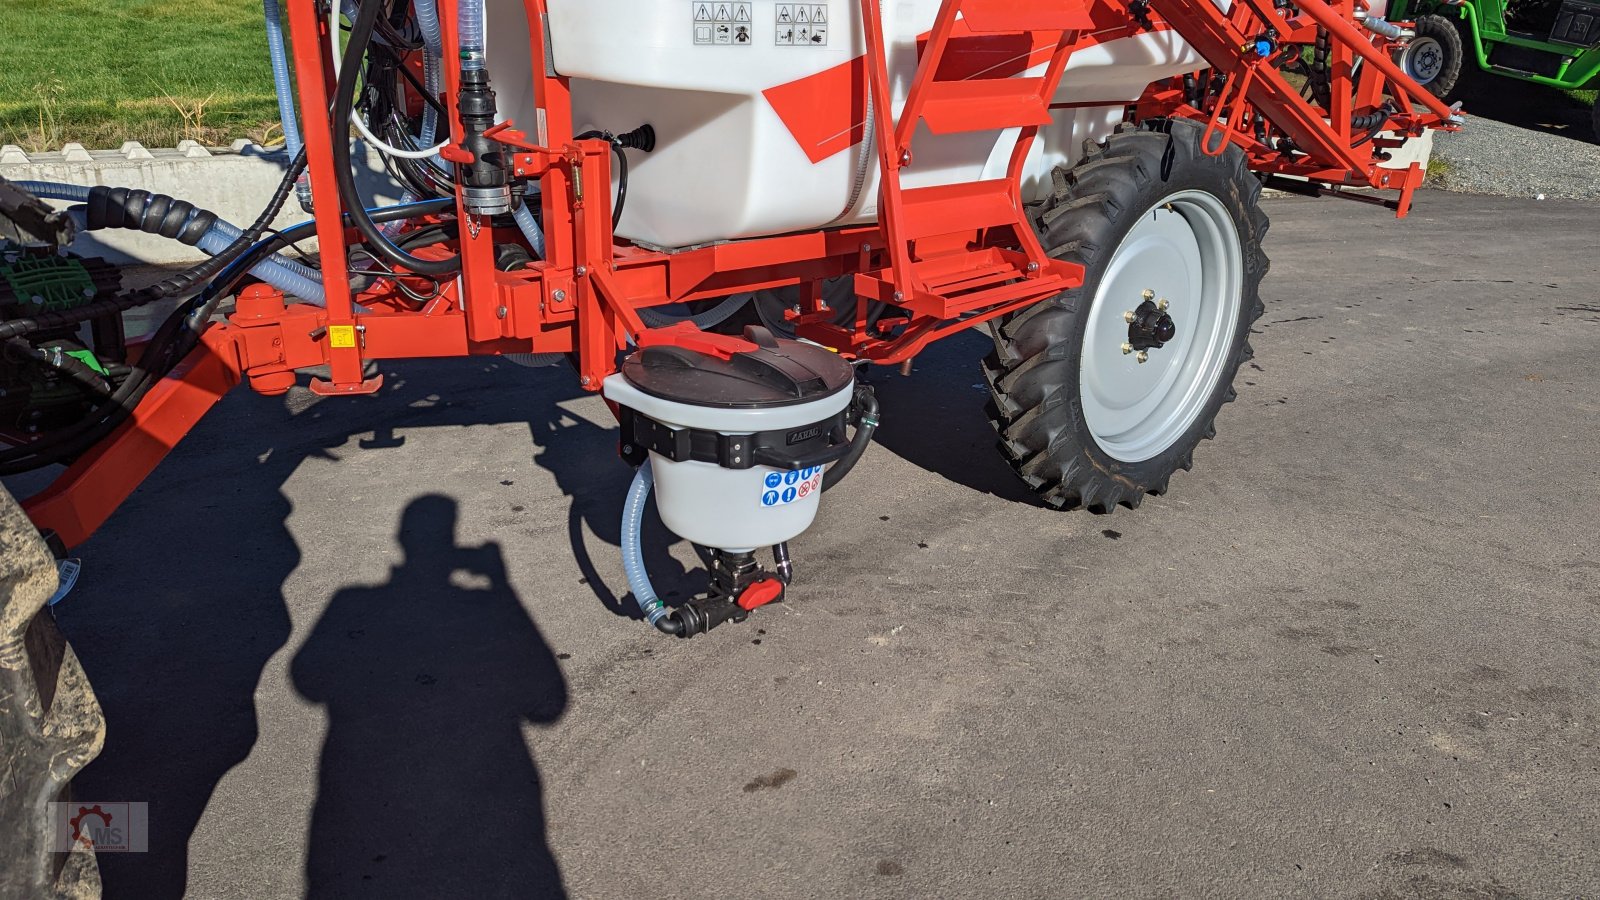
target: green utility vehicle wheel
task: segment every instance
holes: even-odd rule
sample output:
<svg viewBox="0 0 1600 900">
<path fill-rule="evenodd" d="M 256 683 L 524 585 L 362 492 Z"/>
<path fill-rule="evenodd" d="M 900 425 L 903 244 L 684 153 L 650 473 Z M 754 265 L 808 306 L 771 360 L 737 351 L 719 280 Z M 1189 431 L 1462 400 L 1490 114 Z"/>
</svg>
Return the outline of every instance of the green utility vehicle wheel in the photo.
<svg viewBox="0 0 1600 900">
<path fill-rule="evenodd" d="M 1426 15 L 1416 18 L 1416 35 L 1401 53 L 1398 61 L 1403 71 L 1419 84 L 1441 99 L 1448 98 L 1455 89 L 1462 72 L 1464 56 L 1462 37 L 1456 25 L 1450 20 L 1438 15 Z"/>
<path fill-rule="evenodd" d="M 1136 128 L 1126 125 L 1072 168 L 1055 172 L 1056 189 L 1036 218 L 1043 245 L 1052 256 L 1085 266 L 1086 284 L 992 324 L 995 348 L 984 364 L 993 400 L 989 410 L 1004 452 L 1019 475 L 1052 506 L 1108 512 L 1118 504 L 1136 507 L 1147 493 L 1163 493 L 1174 470 L 1191 468 L 1193 447 L 1214 434 L 1213 421 L 1222 405 L 1233 398 L 1232 382 L 1239 365 L 1252 355 L 1246 337 L 1263 309 L 1257 290 L 1269 264 L 1260 247 L 1269 223 L 1257 204 L 1261 188 L 1236 145 L 1213 157 L 1201 152 L 1202 126 L 1187 120 L 1151 120 Z"/>
</svg>

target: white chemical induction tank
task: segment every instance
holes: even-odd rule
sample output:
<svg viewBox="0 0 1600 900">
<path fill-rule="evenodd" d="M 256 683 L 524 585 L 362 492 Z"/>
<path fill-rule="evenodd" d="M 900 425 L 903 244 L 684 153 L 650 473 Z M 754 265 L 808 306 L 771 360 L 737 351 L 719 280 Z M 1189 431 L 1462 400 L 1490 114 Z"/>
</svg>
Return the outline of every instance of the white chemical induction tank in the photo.
<svg viewBox="0 0 1600 900">
<path fill-rule="evenodd" d="M 648 122 L 658 134 L 654 153 L 629 150 L 630 184 L 619 236 L 664 249 L 875 220 L 877 198 L 876 158 L 857 60 L 865 54 L 857 0 L 793 3 L 770 0 L 548 0 L 550 39 L 556 71 L 571 78 L 576 130 L 596 128 L 622 134 Z M 1121 104 L 1136 99 L 1152 81 L 1203 67 L 1203 59 L 1170 30 L 1117 37 L 1079 50 L 1072 57 L 1055 102 L 1106 105 L 1060 109 L 1033 148 L 1026 176 L 1030 192 L 1043 192 L 1053 167 L 1077 159 L 1084 139 L 1104 139 L 1122 116 Z M 915 143 L 915 163 L 901 174 L 907 188 L 1003 177 L 1016 131 L 933 136 L 922 127 Z M 517 0 L 487 0 L 488 66 L 502 116 L 529 127 L 536 121 L 523 4 Z M 916 39 L 929 31 L 940 6 L 939 0 L 883 0 L 881 5 L 898 108 L 916 71 Z M 1025 42 L 1012 58 L 1025 60 L 1034 48 Z M 1026 74 L 1043 74 L 1042 63 Z"/>
</svg>

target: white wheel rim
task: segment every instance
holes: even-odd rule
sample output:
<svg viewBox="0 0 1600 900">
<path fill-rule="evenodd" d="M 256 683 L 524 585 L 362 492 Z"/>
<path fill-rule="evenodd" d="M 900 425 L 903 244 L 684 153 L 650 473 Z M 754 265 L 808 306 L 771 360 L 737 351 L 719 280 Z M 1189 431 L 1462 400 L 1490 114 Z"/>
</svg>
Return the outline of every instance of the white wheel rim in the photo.
<svg viewBox="0 0 1600 900">
<path fill-rule="evenodd" d="M 1436 78 L 1443 69 L 1445 52 L 1442 45 L 1436 38 L 1420 36 L 1413 39 L 1404 52 L 1402 63 L 1405 73 L 1420 85 L 1426 85 Z"/>
<path fill-rule="evenodd" d="M 1243 279 L 1243 250 L 1237 228 L 1221 201 L 1207 192 L 1190 190 L 1172 194 L 1146 211 L 1117 247 L 1095 293 L 1085 330 L 1080 366 L 1080 396 L 1087 425 L 1101 450 L 1116 459 L 1129 463 L 1148 460 L 1167 450 L 1187 432 L 1205 408 L 1225 371 L 1239 317 Z M 1177 332 L 1172 340 L 1148 351 L 1147 362 L 1139 363 L 1137 354 L 1123 352 L 1130 333 L 1125 314 L 1141 306 L 1145 290 L 1166 301 Z"/>
</svg>

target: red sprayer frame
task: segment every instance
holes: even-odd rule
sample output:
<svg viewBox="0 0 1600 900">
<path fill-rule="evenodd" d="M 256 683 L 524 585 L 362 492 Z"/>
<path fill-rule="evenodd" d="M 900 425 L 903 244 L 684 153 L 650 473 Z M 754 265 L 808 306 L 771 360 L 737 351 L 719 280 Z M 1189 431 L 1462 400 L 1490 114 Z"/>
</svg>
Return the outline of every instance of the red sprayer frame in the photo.
<svg viewBox="0 0 1600 900">
<path fill-rule="evenodd" d="M 779 287 L 799 287 L 798 333 L 854 358 L 889 364 L 910 359 L 927 344 L 1082 284 L 1082 270 L 1044 255 L 1023 206 L 1020 170 L 1044 122 L 1072 51 L 1143 30 L 1175 29 L 1227 78 L 1219 89 L 1187 90 L 1183 79 L 1152 85 L 1138 101 L 1110 100 L 1130 117 L 1184 116 L 1208 123 L 1208 140 L 1239 144 L 1258 172 L 1309 178 L 1313 189 L 1358 186 L 1401 191 L 1394 208 L 1403 215 L 1422 172 L 1380 168 L 1385 150 L 1398 140 L 1352 137 L 1352 118 L 1377 109 L 1385 93 L 1400 99 L 1386 127 L 1404 136 L 1447 124 L 1454 113 L 1403 76 L 1391 61 L 1392 43 L 1354 27 L 1357 0 L 1297 0 L 1281 10 L 1268 0 L 1237 0 L 1225 15 L 1208 0 L 946 0 L 925 41 L 909 98 L 896 118 L 886 68 L 886 45 L 877 0 L 860 0 L 867 50 L 849 84 L 864 85 L 851 103 L 874 109 L 881 180 L 881 223 L 727 242 L 669 254 L 618 240 L 612 232 L 611 146 L 603 140 L 574 140 L 569 84 L 552 70 L 543 27 L 546 0 L 522 0 L 532 31 L 530 51 L 543 133 L 528 135 L 525 123 L 504 123 L 490 134 L 512 151 L 513 176 L 540 181 L 546 257 L 519 271 L 497 270 L 494 243 L 520 241 L 519 235 L 458 209 L 462 271 L 419 310 L 384 282 L 355 298 L 343 266 L 324 269 L 325 308 L 293 302 L 263 284 L 244 289 L 228 321 L 212 326 L 189 359 L 146 396 L 130 419 L 25 505 L 36 523 L 70 546 L 86 540 L 218 398 L 242 380 L 266 395 L 289 391 L 299 370 L 326 365 L 331 377 L 310 384 L 318 394 L 366 394 L 381 389 L 381 376 L 363 377 L 368 360 L 555 352 L 573 354 L 582 387 L 594 391 L 646 329 L 637 310 Z M 1020 132 L 1006 179 L 940 188 L 902 189 L 898 171 L 915 163 L 912 142 L 920 120 L 936 133 L 1016 127 Z M 328 116 L 302 117 L 322 257 L 341 260 L 358 235 L 344 229 L 332 152 L 336 135 Z M 301 110 L 328 110 L 333 86 L 327 21 L 313 0 L 288 0 Z M 1262 55 L 1251 47 L 1258 38 L 1284 48 L 1309 44 L 1320 29 L 1332 42 L 1328 109 L 1304 100 L 1275 64 L 1289 52 Z M 960 69 L 963 49 L 999 33 L 1028 35 L 1034 52 L 997 75 L 943 81 L 940 73 Z M 836 326 L 818 288 L 824 280 L 854 275 L 858 296 L 854 327 Z M 447 64 L 444 102 L 455 143 L 464 137 L 456 105 L 460 73 Z M 446 61 L 457 57 L 456 0 L 439 0 Z M 893 329 L 868 327 L 873 300 L 895 309 Z M 467 162 L 465 150 L 451 147 L 446 158 Z"/>
</svg>

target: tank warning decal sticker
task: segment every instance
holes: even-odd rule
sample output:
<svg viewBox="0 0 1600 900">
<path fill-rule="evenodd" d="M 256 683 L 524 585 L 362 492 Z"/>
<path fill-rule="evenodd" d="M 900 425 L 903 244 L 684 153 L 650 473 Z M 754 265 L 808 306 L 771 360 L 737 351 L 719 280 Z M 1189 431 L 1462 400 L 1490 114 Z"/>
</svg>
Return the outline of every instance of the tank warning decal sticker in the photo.
<svg viewBox="0 0 1600 900">
<path fill-rule="evenodd" d="M 698 45 L 753 46 L 752 1 L 746 0 L 692 0 L 693 26 L 693 44 Z"/>
<path fill-rule="evenodd" d="M 769 472 L 762 482 L 760 504 L 765 507 L 781 506 L 809 497 L 820 490 L 824 468 L 817 466 L 795 471 L 781 472 Z"/>
<path fill-rule="evenodd" d="M 826 46 L 828 42 L 828 22 L 830 18 L 827 3 L 777 3 L 775 14 L 775 43 L 780 46 Z"/>
</svg>

